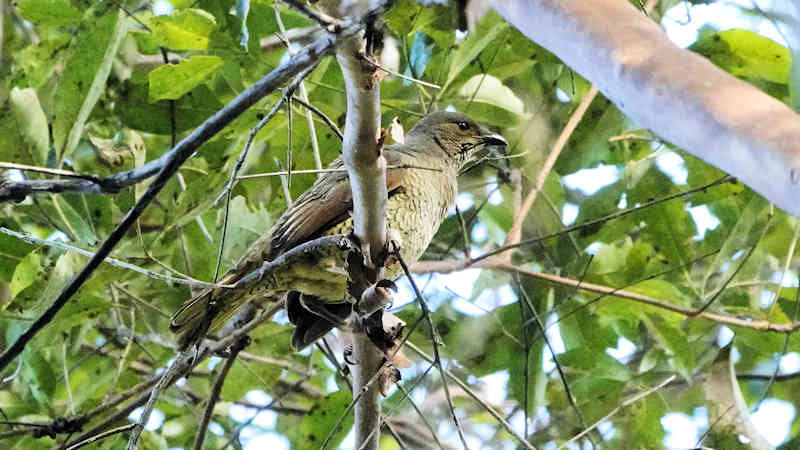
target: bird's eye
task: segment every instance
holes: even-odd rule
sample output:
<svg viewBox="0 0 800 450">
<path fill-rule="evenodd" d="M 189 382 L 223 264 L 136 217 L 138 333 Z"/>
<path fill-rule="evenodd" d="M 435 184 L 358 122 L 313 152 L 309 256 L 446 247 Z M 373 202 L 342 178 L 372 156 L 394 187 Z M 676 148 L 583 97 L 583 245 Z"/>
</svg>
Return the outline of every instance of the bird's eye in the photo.
<svg viewBox="0 0 800 450">
<path fill-rule="evenodd" d="M 469 128 L 469 124 L 466 124 L 468 123 L 461 121 L 463 122 L 458 122 L 457 124 L 461 131 L 462 130 L 468 130 Z"/>
</svg>

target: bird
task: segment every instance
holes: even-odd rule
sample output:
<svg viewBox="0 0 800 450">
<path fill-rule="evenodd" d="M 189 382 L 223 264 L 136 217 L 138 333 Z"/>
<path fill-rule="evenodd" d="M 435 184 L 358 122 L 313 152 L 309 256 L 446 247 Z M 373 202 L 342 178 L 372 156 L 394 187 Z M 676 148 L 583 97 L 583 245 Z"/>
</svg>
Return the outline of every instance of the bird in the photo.
<svg viewBox="0 0 800 450">
<path fill-rule="evenodd" d="M 457 179 L 459 172 L 484 147 L 506 147 L 506 139 L 463 113 L 439 110 L 425 116 L 405 135 L 403 142 L 385 146 L 382 151 L 388 166 L 386 180 L 388 196 L 386 207 L 387 226 L 400 243 L 399 255 L 408 266 L 414 264 L 424 252 L 450 209 L 454 206 L 458 192 Z M 226 293 L 224 301 L 214 301 L 220 294 L 220 288 L 207 288 L 185 302 L 171 318 L 170 328 L 176 335 L 179 348 L 183 351 L 208 333 L 219 329 L 238 308 L 249 301 L 278 301 L 285 296 L 288 318 L 295 326 L 291 341 L 292 346 L 299 350 L 309 345 L 343 322 L 352 309 L 353 299 L 347 300 L 347 274 L 341 257 L 321 257 L 317 260 L 296 270 L 279 289 Z M 266 261 L 273 261 L 290 250 L 322 236 L 349 234 L 352 229 L 353 200 L 347 172 L 343 170 L 332 170 L 325 173 L 290 205 L 270 230 L 259 237 L 232 268 L 220 280 L 220 284 L 231 285 L 259 268 Z M 402 274 L 401 265 L 396 261 L 385 269 L 386 279 L 394 279 Z M 330 169 L 344 169 L 344 164 L 340 156 L 329 165 Z"/>
</svg>

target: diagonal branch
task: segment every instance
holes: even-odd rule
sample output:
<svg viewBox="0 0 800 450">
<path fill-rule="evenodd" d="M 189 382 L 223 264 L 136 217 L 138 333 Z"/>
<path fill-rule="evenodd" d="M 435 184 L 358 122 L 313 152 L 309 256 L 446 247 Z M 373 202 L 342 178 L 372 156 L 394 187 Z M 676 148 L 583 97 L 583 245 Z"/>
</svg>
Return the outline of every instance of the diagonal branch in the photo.
<svg viewBox="0 0 800 450">
<path fill-rule="evenodd" d="M 246 335 L 236 342 L 230 350 L 230 353 L 213 385 L 211 393 L 195 439 L 194 450 L 202 450 L 204 439 L 206 433 L 214 411 L 214 407 L 220 397 L 223 385 L 234 362 L 239 354 L 250 341 Z"/>
<path fill-rule="evenodd" d="M 513 223 L 507 234 L 504 245 L 508 245 L 518 243 L 521 238 L 522 225 L 530 210 L 537 198 L 539 193 L 543 188 L 548 176 L 551 172 L 560 154 L 579 123 L 585 114 L 598 92 L 596 87 L 592 86 L 589 91 L 585 94 L 581 102 L 571 116 L 569 120 L 554 144 L 544 163 L 538 174 L 535 185 L 526 196 L 519 210 L 515 215 Z M 510 253 L 504 256 L 510 262 L 511 255 Z"/>
<path fill-rule="evenodd" d="M 661 389 L 678 377 L 676 375 L 672 375 L 653 387 L 637 394 L 621 402 L 622 403 L 600 419 L 596 421 L 590 426 L 584 429 L 579 433 L 559 446 L 559 449 L 567 447 L 567 445 L 576 441 L 599 426 L 603 422 L 608 420 L 624 408 L 633 404 L 644 398 L 652 393 Z"/>
</svg>

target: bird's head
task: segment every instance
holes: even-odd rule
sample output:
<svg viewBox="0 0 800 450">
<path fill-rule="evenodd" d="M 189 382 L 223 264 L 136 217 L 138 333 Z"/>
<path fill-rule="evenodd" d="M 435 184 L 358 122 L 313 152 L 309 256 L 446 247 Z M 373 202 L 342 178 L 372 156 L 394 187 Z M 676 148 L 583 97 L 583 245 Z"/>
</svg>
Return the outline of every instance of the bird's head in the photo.
<svg viewBox="0 0 800 450">
<path fill-rule="evenodd" d="M 487 146 L 505 146 L 508 142 L 500 135 L 493 132 L 464 114 L 456 112 L 441 111 L 429 114 L 419 121 L 409 132 L 405 138 L 405 143 L 414 147 L 416 151 L 422 152 L 431 157 L 438 158 L 443 158 L 457 168 L 461 167 L 473 157 L 477 151 Z"/>
</svg>

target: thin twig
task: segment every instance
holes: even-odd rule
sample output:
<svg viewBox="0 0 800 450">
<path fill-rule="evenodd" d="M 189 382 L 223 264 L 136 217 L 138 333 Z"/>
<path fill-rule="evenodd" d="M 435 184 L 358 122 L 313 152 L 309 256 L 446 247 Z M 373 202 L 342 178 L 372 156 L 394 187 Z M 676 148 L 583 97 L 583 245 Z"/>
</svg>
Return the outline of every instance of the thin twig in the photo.
<svg viewBox="0 0 800 450">
<path fill-rule="evenodd" d="M 317 136 L 312 116 L 310 111 L 306 110 L 306 117 L 308 125 L 313 155 L 316 169 L 322 169 L 322 164 Z M 279 36 L 285 44 L 289 54 L 293 54 L 295 51 L 292 47 L 290 40 L 288 39 L 286 30 L 280 14 L 275 4 L 273 4 L 273 9 L 276 21 L 279 27 Z M 298 87 L 299 98 L 310 104 L 304 83 L 301 81 Z M 292 93 L 291 92 L 288 99 L 289 107 L 291 110 Z M 289 117 L 291 127 L 291 113 Z"/>
<path fill-rule="evenodd" d="M 297 0 L 281 0 L 282 2 L 287 4 L 308 18 L 322 26 L 324 28 L 331 32 L 336 32 L 336 29 L 342 25 L 342 21 L 319 11 L 311 10 L 304 2 Z"/>
<path fill-rule="evenodd" d="M 708 301 L 707 301 L 699 308 L 693 312 L 690 316 L 691 317 L 701 314 L 707 310 L 726 289 L 729 284 L 736 276 L 749 260 L 755 250 L 760 242 L 764 237 L 769 228 L 769 224 L 773 216 L 771 211 L 764 226 L 761 233 L 756 240 L 747 251 L 734 271 L 722 284 L 711 297 Z"/>
<path fill-rule="evenodd" d="M 587 227 L 591 227 L 608 221 L 616 219 L 649 207 L 675 199 L 687 196 L 733 180 L 733 177 L 726 175 L 715 181 L 699 187 L 680 192 L 646 202 L 641 205 L 607 215 L 603 217 L 562 229 L 562 230 L 532 239 L 521 240 L 514 244 L 505 245 L 495 250 L 488 252 L 473 259 L 474 263 L 500 254 L 513 249 L 533 244 L 537 244 L 546 240 Z"/>
<path fill-rule="evenodd" d="M 493 260 L 484 260 L 477 263 L 464 260 L 447 260 L 443 261 L 426 261 L 415 264 L 414 273 L 440 272 L 445 273 L 471 268 L 490 268 L 512 272 L 518 272 L 524 275 L 561 285 L 575 287 L 587 291 L 603 294 L 587 302 L 589 304 L 610 296 L 617 297 L 646 304 L 690 317 L 696 316 L 722 324 L 741 327 L 750 329 L 783 333 L 791 333 L 800 327 L 800 322 L 796 321 L 783 324 L 777 324 L 767 320 L 754 320 L 705 311 L 699 312 L 694 309 L 686 308 L 652 297 L 618 288 L 613 288 L 541 272 Z M 630 284 L 634 285 L 654 277 L 654 275 Z M 575 311 L 571 311 L 561 317 L 562 319 Z M 707 257 L 714 252 L 703 256 L 699 259 Z"/>
<path fill-rule="evenodd" d="M 565 395 L 579 420 L 582 427 L 586 426 L 584 417 L 579 408 L 566 376 L 558 359 L 558 355 L 553 348 L 546 333 L 546 327 L 542 322 L 538 313 L 523 287 L 519 279 L 519 275 L 515 273 L 515 280 L 519 291 L 525 304 L 533 316 L 533 318 L 547 347 L 550 352 L 558 374 L 564 388 Z M 524 328 L 527 324 L 523 323 Z M 528 364 L 527 359 L 525 364 Z"/>
<path fill-rule="evenodd" d="M 583 117 L 589 106 L 599 92 L 593 84 L 590 89 L 584 96 L 581 102 L 571 116 L 553 146 L 537 176 L 535 185 L 526 196 L 519 210 L 515 216 L 514 221 L 506 236 L 504 245 L 506 246 L 520 242 L 522 225 L 536 199 L 538 194 L 542 189 L 556 161 L 572 134 Z"/>
<path fill-rule="evenodd" d="M 128 416 L 133 410 L 148 400 L 152 393 L 144 392 L 156 384 L 163 378 L 164 374 L 155 376 L 148 380 L 137 385 L 118 395 L 115 399 L 100 405 L 82 417 L 87 419 L 103 413 L 123 402 L 134 395 L 141 394 L 123 408 L 74 440 L 71 444 L 84 440 L 105 429 L 108 425 Z M 191 360 L 191 364 L 181 370 L 172 377 L 170 383 L 173 383 L 184 376 L 201 363 L 210 355 L 215 354 L 229 347 L 240 338 L 271 317 L 279 310 L 283 308 L 283 302 L 279 302 L 269 310 L 256 317 L 240 328 L 232 327 L 227 330 L 229 334 L 224 338 L 217 341 L 207 341 L 209 345 L 202 348 L 194 354 Z"/>
<path fill-rule="evenodd" d="M 201 450 L 203 445 L 204 439 L 213 413 L 214 407 L 220 396 L 223 384 L 230 370 L 238 355 L 245 347 L 249 343 L 247 338 L 244 336 L 231 348 L 230 353 L 213 385 L 206 408 L 199 426 L 194 445 L 194 450 Z"/>
<path fill-rule="evenodd" d="M 162 262 L 151 253 L 149 246 L 145 241 L 141 230 L 140 221 L 137 221 L 136 225 L 137 227 L 137 233 L 143 251 L 146 257 L 150 259 L 154 263 L 171 273 L 178 276 L 178 279 L 188 280 L 199 284 L 195 287 L 201 287 L 201 284 L 208 284 L 196 279 L 187 274 L 185 274 L 174 268 Z M 186 254 L 184 242 L 185 241 L 183 233 L 181 231 L 180 236 L 181 247 L 183 251 L 184 263 L 187 268 L 187 271 L 190 272 L 188 255 Z"/>
<path fill-rule="evenodd" d="M 86 445 L 94 443 L 104 439 L 115 434 L 127 431 L 131 429 L 137 425 L 134 423 L 130 423 L 98 434 L 81 441 L 69 446 L 64 450 L 76 450 Z"/>
<path fill-rule="evenodd" d="M 397 387 L 403 394 L 404 399 L 407 399 L 429 432 L 431 437 L 439 448 L 442 449 L 444 448 L 438 437 L 436 432 L 424 414 L 410 396 L 410 392 L 404 389 L 401 384 L 397 384 Z M 431 364 L 428 369 L 429 370 L 434 366 Z M 422 378 L 420 376 L 420 381 Z M 402 401 L 403 399 L 399 400 Z"/>
<path fill-rule="evenodd" d="M 67 395 L 67 409 L 70 415 L 75 415 L 74 403 L 73 399 L 72 392 L 69 380 L 69 371 L 67 368 L 67 340 L 62 341 L 62 366 L 65 386 L 65 390 Z"/>
<path fill-rule="evenodd" d="M 224 450 L 231 446 L 243 429 L 251 424 L 262 411 L 270 409 L 277 409 L 276 405 L 282 401 L 285 396 L 295 391 L 303 385 L 311 376 L 306 375 L 301 378 L 289 386 L 280 394 L 272 398 L 272 400 L 266 405 L 259 407 L 255 407 L 256 411 L 249 419 L 239 424 L 232 434 L 232 437 L 222 446 L 220 450 Z"/>
<path fill-rule="evenodd" d="M 150 278 L 201 288 L 231 288 L 232 286 L 213 283 L 208 283 L 192 279 L 186 279 L 178 278 L 148 270 L 107 256 L 103 262 L 142 274 Z M 31 235 L 10 230 L 4 227 L 0 227 L 0 232 L 22 240 L 29 243 L 51 247 L 75 253 L 91 258 L 96 254 L 59 241 L 51 240 L 44 240 Z"/>
<path fill-rule="evenodd" d="M 450 393 L 445 371 L 442 365 L 439 350 L 440 338 L 432 319 L 427 303 L 413 278 L 398 249 L 394 249 L 393 253 L 412 287 L 423 314 L 428 323 L 431 334 L 431 341 L 434 353 L 434 363 L 442 379 L 443 387 L 453 421 L 462 444 L 465 450 L 469 449 L 458 418 L 455 409 Z"/>
<path fill-rule="evenodd" d="M 519 444 L 528 449 L 536 449 L 524 437 L 519 434 L 505 418 L 488 403 L 482 399 L 463 381 L 447 369 L 444 369 L 444 373 L 454 382 L 470 397 L 483 407 L 504 429 L 516 439 Z M 405 345 L 419 355 L 428 362 L 433 364 L 435 359 L 411 342 L 407 342 Z"/>
<path fill-rule="evenodd" d="M 326 169 L 319 169 L 321 170 L 314 169 L 292 170 L 291 175 L 302 174 L 316 174 L 325 173 L 346 172 L 346 168 L 330 168 Z M 276 171 L 274 172 L 259 173 L 253 174 L 241 175 L 236 178 L 239 180 L 287 175 L 291 172 L 285 171 Z M 403 164 L 401 165 L 397 165 L 387 166 L 387 169 L 408 169 L 423 170 L 441 172 L 443 169 L 409 164 Z"/>
<path fill-rule="evenodd" d="M 461 231 L 461 236 L 463 240 L 465 258 L 471 260 L 470 242 L 468 234 L 467 227 L 466 223 L 460 210 L 456 204 L 455 206 L 455 212 L 458 219 Z"/>
<path fill-rule="evenodd" d="M 236 321 L 229 322 L 233 331 L 226 337 L 218 341 L 212 346 L 184 351 L 164 372 L 159 378 L 156 384 L 151 391 L 137 423 L 132 432 L 127 445 L 127 450 L 135 450 L 139 438 L 161 392 L 181 377 L 187 373 L 208 355 L 221 351 L 233 345 L 254 328 L 259 325 L 276 311 L 275 307 L 269 312 L 263 312 L 248 322 L 244 326 L 238 327 Z M 247 315 L 249 308 L 242 308 L 237 314 Z"/>
<path fill-rule="evenodd" d="M 521 267 L 514 266 L 509 264 L 501 263 L 497 267 L 507 271 L 518 272 L 525 275 L 567 286 L 577 287 L 583 290 L 604 294 L 601 298 L 612 296 L 622 298 L 657 307 L 690 317 L 702 317 L 719 323 L 759 330 L 787 333 L 794 331 L 800 324 L 796 323 L 776 324 L 766 320 L 752 320 L 705 311 L 701 312 L 690 308 L 686 308 L 655 298 L 633 292 L 615 289 L 608 287 L 538 272 Z"/>
<path fill-rule="evenodd" d="M 276 156 L 274 159 L 276 165 L 284 175 L 280 176 L 281 185 L 283 193 L 287 208 L 292 205 L 292 198 L 287 179 L 293 172 L 290 170 L 283 171 L 283 166 L 280 161 Z"/>
<path fill-rule="evenodd" d="M 132 334 L 129 338 L 119 359 L 118 365 L 110 386 L 105 395 L 106 399 L 112 395 L 115 390 L 120 377 L 125 367 L 125 363 L 130 352 L 135 337 Z M 132 308 L 130 311 L 131 325 L 131 330 L 133 330 L 136 324 L 136 309 Z M 114 292 L 113 284 L 110 290 Z"/>
<path fill-rule="evenodd" d="M 320 446 L 320 450 L 325 450 L 333 437 L 341 426 L 341 425 L 344 420 L 358 403 L 361 398 L 367 393 L 379 376 L 383 368 L 378 369 L 368 381 L 362 385 L 360 390 L 352 392 L 354 393 L 353 399 L 342 414 L 339 417 L 333 427 L 329 430 L 328 434 Z M 370 439 L 363 439 L 364 442 L 368 442 Z M 388 360 L 384 365 L 389 364 Z"/>
<path fill-rule="evenodd" d="M 196 215 L 194 219 L 204 237 L 209 244 L 213 243 L 213 239 L 207 228 L 200 215 Z M 187 191 L 187 186 L 182 173 L 181 174 L 179 170 L 176 174 L 176 178 L 182 191 Z M 180 235 L 183 239 L 183 231 L 181 226 Z M 174 100 L 170 100 L 171 104 L 175 105 L 174 104 Z"/>
<path fill-rule="evenodd" d="M 343 139 L 343 135 L 336 124 L 325 114 L 318 108 L 300 98 L 295 97 L 293 100 L 295 102 L 306 108 L 315 114 L 322 120 L 323 120 L 339 139 L 341 142 Z"/>
<path fill-rule="evenodd" d="M 622 409 L 659 390 L 677 378 L 677 375 L 672 375 L 657 385 L 643 392 L 637 394 L 630 398 L 623 401 L 622 403 L 596 422 L 559 446 L 558 449 L 564 448 L 569 444 L 579 439 L 583 436 L 597 427 L 601 423 L 611 418 Z"/>
<path fill-rule="evenodd" d="M 175 361 L 162 375 L 149 394 L 149 397 L 139 418 L 134 425 L 126 447 L 127 450 L 136 450 L 137 446 L 138 440 L 146 424 L 158 398 L 163 390 L 170 386 L 173 380 L 178 378 L 177 374 L 182 370 L 187 363 L 190 357 L 188 355 Z"/>
<path fill-rule="evenodd" d="M 787 252 L 787 255 L 783 269 L 781 280 L 773 304 L 770 309 L 770 313 L 768 313 L 768 317 L 772 317 L 772 309 L 778 302 L 784 284 L 783 279 L 788 271 L 789 266 L 793 258 L 800 233 L 800 227 L 795 218 L 795 231 L 791 243 Z M 775 364 L 775 367 L 761 394 L 753 407 L 753 411 L 757 411 L 760 407 L 761 403 L 765 400 L 780 370 L 780 364 Z M 783 346 L 780 354 L 775 356 L 778 362 L 786 355 L 792 334 L 790 331 L 784 338 Z M 794 309 L 792 321 L 797 322 L 800 312 L 800 289 L 798 289 L 795 296 Z"/>
<path fill-rule="evenodd" d="M 307 69 L 300 73 L 288 87 L 286 91 L 273 106 L 269 112 L 250 130 L 242 150 L 238 156 L 233 168 L 228 182 L 223 190 L 216 199 L 214 203 L 218 203 L 223 196 L 226 199 L 225 204 L 224 217 L 220 241 L 214 275 L 214 283 L 218 280 L 222 257 L 227 236 L 228 220 L 230 208 L 231 192 L 236 181 L 238 173 L 241 169 L 254 139 L 257 133 L 272 119 L 286 99 L 291 96 L 298 83 L 310 73 L 317 66 L 314 64 Z"/>
<path fill-rule="evenodd" d="M 23 171 L 27 171 L 46 174 L 87 180 L 98 183 L 101 178 L 93 175 L 81 174 L 66 170 L 42 167 L 6 162 L 0 162 L 0 168 Z"/>
<path fill-rule="evenodd" d="M 385 426 L 389 433 L 395 440 L 401 449 L 409 448 L 392 427 L 391 424 L 385 421 L 382 421 L 383 426 Z M 370 441 L 364 441 L 359 448 L 359 450 L 364 450 Z"/>
<path fill-rule="evenodd" d="M 248 352 L 243 351 L 239 353 L 239 358 L 243 360 L 252 361 L 264 364 L 275 366 L 298 375 L 309 377 L 313 375 L 303 368 L 287 360 L 282 360 L 260 355 L 253 354 Z"/>
<path fill-rule="evenodd" d="M 336 357 L 325 335 L 321 339 L 321 343 L 317 342 L 317 347 L 331 364 L 336 368 L 336 372 L 340 379 L 347 385 L 349 390 L 353 392 L 352 380 L 347 375 L 343 367 L 336 358 Z"/>
<path fill-rule="evenodd" d="M 441 90 L 441 86 L 436 84 L 424 81 L 417 78 L 411 77 L 392 70 L 382 65 L 374 59 L 369 59 L 368 62 L 373 65 L 377 68 L 391 75 L 408 81 L 414 83 L 424 86 L 439 90 Z"/>
</svg>

